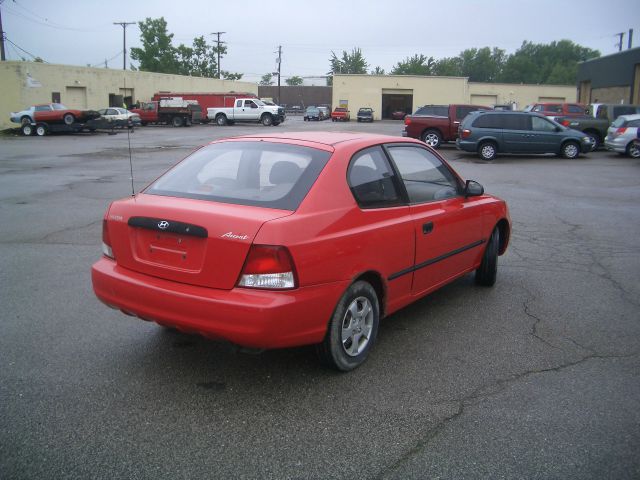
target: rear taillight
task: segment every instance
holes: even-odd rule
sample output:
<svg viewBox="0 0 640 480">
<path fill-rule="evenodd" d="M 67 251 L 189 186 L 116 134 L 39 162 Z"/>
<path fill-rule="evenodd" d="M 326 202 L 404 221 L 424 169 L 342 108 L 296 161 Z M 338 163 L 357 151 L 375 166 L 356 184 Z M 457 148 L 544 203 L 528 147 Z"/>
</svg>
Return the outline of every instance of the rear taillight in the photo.
<svg viewBox="0 0 640 480">
<path fill-rule="evenodd" d="M 108 228 L 108 224 L 107 219 L 103 219 L 102 240 L 102 251 L 105 256 L 110 258 L 115 259 L 112 249 L 111 244 Z"/>
<path fill-rule="evenodd" d="M 466 138 L 470 137 L 472 133 L 470 129 L 463 129 L 460 134 L 461 139 L 462 138 Z"/>
<path fill-rule="evenodd" d="M 408 126 L 411 122 L 411 118 L 409 116 L 405 116 L 404 123 L 404 124 Z"/>
<path fill-rule="evenodd" d="M 241 287 L 265 289 L 291 289 L 296 287 L 296 279 L 295 270 L 292 257 L 287 248 L 282 246 L 262 245 L 252 245 L 247 257 L 238 285 Z"/>
<path fill-rule="evenodd" d="M 616 135 L 621 135 L 625 133 L 627 128 L 625 127 L 619 127 L 615 132 Z"/>
<path fill-rule="evenodd" d="M 565 119 L 565 120 L 562 121 L 561 124 L 562 125 L 566 127 L 569 127 L 571 123 L 570 121 Z"/>
</svg>

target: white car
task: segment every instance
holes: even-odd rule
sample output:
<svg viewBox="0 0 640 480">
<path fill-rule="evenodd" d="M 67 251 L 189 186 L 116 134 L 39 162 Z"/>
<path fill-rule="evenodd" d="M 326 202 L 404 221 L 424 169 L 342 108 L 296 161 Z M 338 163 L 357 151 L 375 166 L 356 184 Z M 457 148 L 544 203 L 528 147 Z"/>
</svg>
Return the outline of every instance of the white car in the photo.
<svg viewBox="0 0 640 480">
<path fill-rule="evenodd" d="M 605 149 L 617 152 L 621 154 L 625 154 L 633 158 L 640 158 L 640 150 L 638 132 L 640 125 L 640 114 L 624 115 L 618 117 L 610 126 L 605 141 Z"/>
<path fill-rule="evenodd" d="M 102 119 L 106 120 L 108 122 L 115 122 L 119 126 L 131 125 L 136 126 L 141 126 L 141 118 L 139 114 L 131 112 L 126 109 L 117 107 L 110 107 L 98 110 Z"/>
</svg>

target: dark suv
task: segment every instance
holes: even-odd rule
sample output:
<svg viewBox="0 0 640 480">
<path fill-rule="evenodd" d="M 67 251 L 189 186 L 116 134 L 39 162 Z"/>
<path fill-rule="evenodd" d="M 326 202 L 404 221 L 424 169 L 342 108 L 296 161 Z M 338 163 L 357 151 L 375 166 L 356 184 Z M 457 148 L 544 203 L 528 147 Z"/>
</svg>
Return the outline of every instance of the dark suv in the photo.
<svg viewBox="0 0 640 480">
<path fill-rule="evenodd" d="M 492 160 L 500 153 L 515 153 L 534 154 L 553 153 L 569 158 L 576 158 L 582 153 L 586 153 L 592 150 L 591 139 L 582 132 L 567 128 L 542 115 L 528 112 L 481 111 L 470 113 L 462 122 L 459 129 L 459 137 L 456 142 L 457 148 L 464 151 L 475 152 L 484 160 Z"/>
</svg>

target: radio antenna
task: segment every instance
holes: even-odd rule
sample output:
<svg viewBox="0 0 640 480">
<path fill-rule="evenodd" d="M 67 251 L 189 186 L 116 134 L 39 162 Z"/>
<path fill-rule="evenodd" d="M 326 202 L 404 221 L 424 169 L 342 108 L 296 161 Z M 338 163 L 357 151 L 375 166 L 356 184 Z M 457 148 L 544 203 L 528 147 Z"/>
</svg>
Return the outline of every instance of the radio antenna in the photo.
<svg viewBox="0 0 640 480">
<path fill-rule="evenodd" d="M 130 168 L 130 177 L 131 183 L 132 197 L 135 197 L 134 179 L 131 144 L 130 137 L 130 131 L 131 129 L 129 125 L 129 118 L 125 121 L 127 122 L 126 126 L 128 143 L 128 148 Z M 127 91 L 126 84 L 126 71 L 123 72 L 124 78 L 124 95 L 126 96 Z M 123 102 L 124 104 L 124 99 Z"/>
</svg>

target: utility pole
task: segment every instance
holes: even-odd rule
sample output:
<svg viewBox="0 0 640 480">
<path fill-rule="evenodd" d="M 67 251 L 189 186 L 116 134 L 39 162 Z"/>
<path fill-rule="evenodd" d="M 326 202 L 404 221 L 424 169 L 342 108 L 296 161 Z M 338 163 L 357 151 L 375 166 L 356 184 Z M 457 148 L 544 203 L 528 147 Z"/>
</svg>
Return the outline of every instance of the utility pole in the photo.
<svg viewBox="0 0 640 480">
<path fill-rule="evenodd" d="M 632 48 L 633 30 L 634 29 L 629 29 L 628 34 L 628 49 L 630 49 Z M 1 28 L 1 23 L 0 26 Z"/>
<path fill-rule="evenodd" d="M 619 43 L 615 44 L 619 46 L 619 52 L 622 51 L 623 44 L 623 40 L 625 33 L 623 32 L 619 32 L 621 33 L 617 33 L 616 36 L 619 36 Z"/>
<path fill-rule="evenodd" d="M 278 76 L 278 104 L 282 103 L 281 102 L 281 62 L 282 50 L 282 46 L 278 46 L 278 58 L 277 60 L 278 68 L 277 72 Z"/>
<path fill-rule="evenodd" d="M 216 44 L 217 42 L 217 61 L 218 65 L 217 78 L 220 79 L 221 75 L 221 67 L 220 63 L 221 61 L 221 44 L 227 43 L 221 41 L 220 38 L 221 35 L 227 33 L 225 32 L 212 32 L 211 35 L 216 35 L 217 37 Z"/>
<path fill-rule="evenodd" d="M 2 23 L 1 10 L 0 13 L 0 61 L 6 61 L 5 50 L 5 35 L 4 31 L 2 27 Z M 2 4 L 1 0 L 0 2 L 0 6 Z"/>
<path fill-rule="evenodd" d="M 113 22 L 114 25 L 119 25 L 123 27 L 123 70 L 126 70 L 126 57 L 127 59 L 126 50 L 126 28 L 128 25 L 132 25 L 136 23 L 137 22 Z"/>
</svg>

